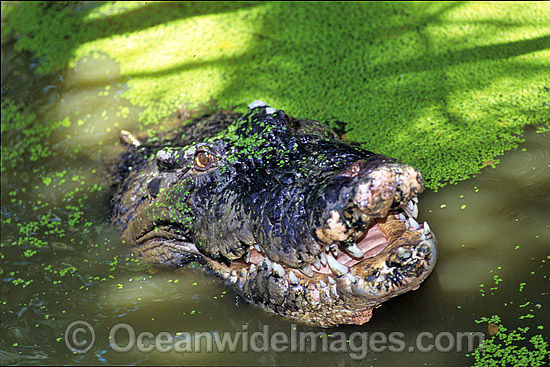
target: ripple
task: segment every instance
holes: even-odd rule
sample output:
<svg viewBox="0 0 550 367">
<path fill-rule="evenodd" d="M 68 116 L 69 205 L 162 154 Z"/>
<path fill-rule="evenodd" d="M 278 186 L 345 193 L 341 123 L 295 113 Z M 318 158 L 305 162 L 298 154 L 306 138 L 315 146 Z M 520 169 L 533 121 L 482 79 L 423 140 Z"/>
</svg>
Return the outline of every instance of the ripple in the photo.
<svg viewBox="0 0 550 367">
<path fill-rule="evenodd" d="M 522 191 L 522 196 L 538 196 L 543 192 L 548 192 L 550 184 L 550 133 L 537 134 L 532 128 L 525 135 L 527 141 L 520 145 L 518 149 L 506 153 L 500 160 L 500 164 L 493 170 L 486 172 L 486 182 L 499 185 L 504 184 L 509 185 L 514 189 L 518 189 Z"/>
</svg>

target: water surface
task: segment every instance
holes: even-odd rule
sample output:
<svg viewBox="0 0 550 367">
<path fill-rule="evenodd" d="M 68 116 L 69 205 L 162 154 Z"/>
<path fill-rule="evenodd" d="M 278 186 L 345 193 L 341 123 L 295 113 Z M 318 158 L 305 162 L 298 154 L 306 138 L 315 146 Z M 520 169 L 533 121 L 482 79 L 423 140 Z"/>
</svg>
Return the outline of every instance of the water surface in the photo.
<svg viewBox="0 0 550 367">
<path fill-rule="evenodd" d="M 119 153 L 118 134 L 121 129 L 137 131 L 143 128 L 136 122 L 139 111 L 119 97 L 126 86 L 118 76 L 118 65 L 107 59 L 81 61 L 75 68 L 53 77 L 22 82 L 8 70 L 3 92 L 9 97 L 28 101 L 32 94 L 31 112 L 36 114 L 35 126 L 70 116 L 71 126 L 57 128 L 45 142 L 56 155 L 33 163 L 23 159 L 22 166 L 2 173 L 2 329 L 0 362 L 17 364 L 182 364 L 205 365 L 430 365 L 462 366 L 474 363 L 466 352 L 409 349 L 421 332 L 438 333 L 482 332 L 488 337 L 487 323 L 476 324 L 479 317 L 499 314 L 507 328 L 530 327 L 530 335 L 541 334 L 548 340 L 549 317 L 550 195 L 550 133 L 537 134 L 534 127 L 526 129 L 524 142 L 516 150 L 506 153 L 495 168 L 487 167 L 475 178 L 421 196 L 419 219 L 428 221 L 439 241 L 440 257 L 434 272 L 419 289 L 389 301 L 374 311 L 373 320 L 362 326 L 344 326 L 325 330 L 302 325 L 265 312 L 247 304 L 219 280 L 192 267 L 169 271 L 154 271 L 135 261 L 126 245 L 121 243 L 118 230 L 109 224 L 109 200 L 112 192 L 106 179 L 108 159 Z M 125 353 L 116 352 L 109 345 L 109 330 L 121 322 L 131 325 L 136 332 L 167 333 L 174 336 L 204 332 L 213 335 L 228 332 L 249 336 L 268 327 L 270 333 L 315 332 L 344 333 L 354 346 L 362 346 L 358 335 L 401 333 L 407 348 L 401 352 L 374 352 L 363 347 L 345 351 L 262 352 L 240 346 L 236 352 L 205 351 L 207 346 L 202 342 L 202 351 L 142 353 L 135 348 Z M 64 343 L 65 329 L 76 320 L 84 320 L 94 328 L 97 340 L 91 350 L 84 354 L 74 354 Z M 1 144 L 16 147 L 19 141 L 12 139 Z M 54 232 L 47 224 L 53 222 L 60 231 Z M 257 333 L 254 342 L 264 337 Z"/>
</svg>

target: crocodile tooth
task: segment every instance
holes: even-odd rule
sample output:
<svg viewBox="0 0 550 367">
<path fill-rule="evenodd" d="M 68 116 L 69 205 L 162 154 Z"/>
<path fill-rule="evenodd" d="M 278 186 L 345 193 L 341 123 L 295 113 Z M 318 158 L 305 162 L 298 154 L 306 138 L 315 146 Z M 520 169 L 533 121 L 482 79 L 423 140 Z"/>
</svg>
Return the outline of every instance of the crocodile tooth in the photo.
<svg viewBox="0 0 550 367">
<path fill-rule="evenodd" d="M 327 277 L 327 278 L 330 284 L 332 285 L 336 284 L 335 280 L 330 276 Z"/>
<path fill-rule="evenodd" d="M 418 208 L 415 203 L 414 203 L 411 201 L 410 200 L 404 208 L 403 206 L 403 209 L 408 216 L 414 218 L 416 218 L 418 214 Z"/>
<path fill-rule="evenodd" d="M 421 241 L 425 241 L 427 238 L 424 232 L 422 232 L 421 235 Z"/>
<path fill-rule="evenodd" d="M 353 275 L 350 272 L 349 274 L 348 272 L 347 277 L 351 282 L 351 283 L 355 283 L 357 282 L 357 278 Z"/>
<path fill-rule="evenodd" d="M 319 281 L 321 288 L 323 288 L 327 287 L 327 285 L 323 280 L 319 280 Z"/>
<path fill-rule="evenodd" d="M 427 235 L 431 234 L 431 229 L 426 221 L 424 221 L 423 226 L 424 224 L 423 232 Z"/>
<path fill-rule="evenodd" d="M 409 201 L 405 207 L 405 208 L 408 213 L 410 218 L 411 217 L 416 218 L 416 217 L 418 214 L 418 207 L 413 201 Z"/>
<path fill-rule="evenodd" d="M 237 276 L 237 274 L 236 270 L 232 270 L 231 272 L 231 276 L 233 277 Z"/>
<path fill-rule="evenodd" d="M 328 264 L 334 274 L 341 276 L 345 274 L 349 271 L 348 267 L 338 262 L 334 257 L 328 255 L 327 260 Z"/>
<path fill-rule="evenodd" d="M 288 273 L 289 282 L 292 284 L 299 284 L 299 280 L 294 271 L 290 270 Z"/>
<path fill-rule="evenodd" d="M 399 213 L 399 219 L 404 222 L 405 222 L 407 218 L 405 216 L 403 213 Z"/>
<path fill-rule="evenodd" d="M 246 268 L 242 268 L 240 272 L 240 276 L 242 277 L 246 277 L 247 275 L 247 270 Z"/>
<path fill-rule="evenodd" d="M 324 246 L 324 249 L 327 254 L 330 250 L 330 246 Z"/>
<path fill-rule="evenodd" d="M 315 268 L 315 269 L 320 270 L 321 266 L 321 261 L 319 257 L 316 257 L 314 262 L 313 265 Z"/>
<path fill-rule="evenodd" d="M 362 250 L 354 243 L 350 244 L 352 245 L 344 245 L 344 248 L 346 252 L 356 258 L 362 258 L 364 254 Z"/>
<path fill-rule="evenodd" d="M 272 265 L 272 269 L 273 273 L 277 275 L 282 278 L 284 277 L 286 273 L 284 269 L 281 265 L 276 262 L 273 262 Z"/>
<path fill-rule="evenodd" d="M 245 254 L 244 259 L 247 264 L 250 262 L 250 251 L 249 251 Z"/>
<path fill-rule="evenodd" d="M 418 203 L 418 197 L 416 196 L 414 196 L 410 199 L 416 204 Z"/>
<path fill-rule="evenodd" d="M 266 257 L 265 257 L 263 262 L 265 266 L 268 269 L 266 270 L 271 270 L 272 267 L 272 263 L 270 259 Z"/>
<path fill-rule="evenodd" d="M 256 266 L 257 265 L 253 264 L 251 266 L 250 264 L 249 272 L 252 273 L 256 270 Z"/>
<path fill-rule="evenodd" d="M 337 244 L 333 244 L 331 245 L 330 246 L 330 250 L 335 258 L 336 257 L 338 256 L 338 246 Z"/>
<path fill-rule="evenodd" d="M 257 243 L 256 244 L 255 242 L 254 247 L 258 252 L 262 253 L 261 249 Z"/>
<path fill-rule="evenodd" d="M 325 253 L 321 251 L 320 256 L 321 264 L 324 266 L 328 265 L 327 264 L 327 258 Z"/>
<path fill-rule="evenodd" d="M 307 265 L 301 268 L 299 268 L 300 272 L 309 277 L 312 277 L 313 275 L 313 271 L 310 264 Z"/>
<path fill-rule="evenodd" d="M 409 202 L 406 203 L 408 204 L 403 207 L 402 208 L 404 212 L 407 217 L 411 217 L 412 215 L 411 209 L 409 205 Z"/>
<path fill-rule="evenodd" d="M 410 226 L 416 230 L 418 230 L 420 227 L 417 221 L 416 220 L 415 221 L 412 217 L 410 218 L 409 219 Z"/>
</svg>

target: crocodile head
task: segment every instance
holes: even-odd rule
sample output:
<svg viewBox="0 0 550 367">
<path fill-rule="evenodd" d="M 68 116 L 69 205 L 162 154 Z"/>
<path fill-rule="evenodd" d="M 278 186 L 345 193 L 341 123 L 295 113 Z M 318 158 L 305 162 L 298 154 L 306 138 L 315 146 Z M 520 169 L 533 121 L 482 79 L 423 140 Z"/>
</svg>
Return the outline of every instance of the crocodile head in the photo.
<svg viewBox="0 0 550 367">
<path fill-rule="evenodd" d="M 123 226 L 123 238 L 134 245 L 139 255 L 152 262 L 174 267 L 196 260 L 227 281 L 246 300 L 278 314 L 325 327 L 341 324 L 363 324 L 370 319 L 373 308 L 392 297 L 417 288 L 430 273 L 436 261 L 436 240 L 427 223 L 417 223 L 417 197 L 423 190 L 422 175 L 413 168 L 394 160 L 345 143 L 315 121 L 294 119 L 282 112 L 257 101 L 250 105 L 250 111 L 222 130 L 202 134 L 202 140 L 183 146 L 161 144 L 154 148 L 132 144 L 123 164 L 125 171 L 114 198 L 114 221 Z"/>
</svg>

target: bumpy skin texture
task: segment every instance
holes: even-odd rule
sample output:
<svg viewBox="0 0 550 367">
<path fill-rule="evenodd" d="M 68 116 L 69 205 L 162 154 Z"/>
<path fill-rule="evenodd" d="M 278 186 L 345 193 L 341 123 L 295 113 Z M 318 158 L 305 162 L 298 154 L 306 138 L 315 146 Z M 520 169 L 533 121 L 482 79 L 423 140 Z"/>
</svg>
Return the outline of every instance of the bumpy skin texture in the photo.
<svg viewBox="0 0 550 367">
<path fill-rule="evenodd" d="M 370 319 L 373 308 L 390 298 L 418 287 L 431 271 L 436 261 L 436 240 L 427 223 L 417 224 L 417 195 L 423 191 L 422 177 L 415 169 L 391 159 L 342 142 L 335 134 L 316 121 L 292 118 L 260 101 L 250 104 L 250 112 L 242 116 L 228 110 L 197 119 L 166 139 L 145 142 L 125 133 L 122 137 L 129 147 L 117 162 L 113 175 L 117 186 L 113 201 L 113 221 L 122 228 L 124 239 L 135 246 L 138 255 L 154 263 L 172 267 L 182 266 L 191 261 L 198 261 L 228 282 L 247 301 L 279 314 L 324 327 L 346 324 L 363 324 Z"/>
</svg>

